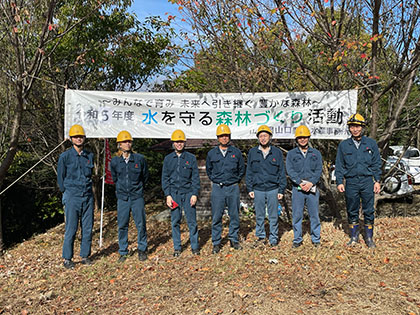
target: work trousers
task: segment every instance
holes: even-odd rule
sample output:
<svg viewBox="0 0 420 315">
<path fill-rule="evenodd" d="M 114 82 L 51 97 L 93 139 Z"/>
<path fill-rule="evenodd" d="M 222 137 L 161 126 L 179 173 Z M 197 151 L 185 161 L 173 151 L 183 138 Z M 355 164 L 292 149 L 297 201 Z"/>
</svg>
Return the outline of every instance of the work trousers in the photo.
<svg viewBox="0 0 420 315">
<path fill-rule="evenodd" d="M 212 210 L 212 241 L 213 245 L 218 245 L 221 243 L 222 225 L 222 219 L 225 208 L 227 206 L 230 219 L 228 239 L 235 243 L 239 242 L 238 235 L 240 223 L 239 220 L 239 211 L 240 201 L 239 188 L 238 184 L 226 186 L 213 183 L 212 188 L 211 200 Z"/>
<path fill-rule="evenodd" d="M 199 248 L 198 237 L 198 229 L 196 217 L 196 207 L 191 207 L 190 200 L 193 193 L 181 194 L 176 193 L 171 195 L 174 201 L 178 203 L 179 206 L 176 208 L 171 210 L 171 217 L 172 235 L 174 250 L 181 250 L 181 240 L 180 225 L 182 218 L 182 210 L 184 210 L 189 230 L 190 243 L 192 251 Z"/>
<path fill-rule="evenodd" d="M 137 249 L 141 251 L 147 251 L 147 241 L 146 220 L 146 216 L 144 206 L 144 200 L 142 197 L 134 199 L 129 197 L 127 200 L 118 199 L 117 206 L 118 235 L 119 249 L 119 255 L 128 255 L 128 231 L 130 215 L 130 210 L 137 229 Z"/>
<path fill-rule="evenodd" d="M 303 241 L 302 234 L 302 225 L 304 209 L 305 203 L 306 203 L 310 221 L 310 225 L 311 229 L 310 233 L 311 239 L 313 243 L 319 243 L 320 239 L 321 225 L 319 217 L 319 190 L 317 189 L 315 194 L 310 192 L 305 192 L 301 190 L 298 190 L 296 186 L 293 186 L 292 193 L 292 222 L 293 226 L 294 238 L 293 243 L 299 244 Z"/>
<path fill-rule="evenodd" d="M 373 180 L 371 176 L 357 176 L 359 177 L 346 178 L 345 186 L 346 208 L 347 206 L 348 223 L 352 224 L 355 223 L 359 223 L 359 214 L 360 204 L 361 202 L 364 219 L 365 224 L 374 224 L 374 192 L 373 190 L 374 184 Z"/>
<path fill-rule="evenodd" d="M 81 197 L 75 197 L 65 192 L 63 196 L 64 209 L 65 213 L 65 233 L 62 253 L 62 257 L 69 260 L 73 258 L 74 242 L 78 228 L 79 222 L 80 220 L 81 230 L 81 236 L 80 255 L 82 258 L 86 258 L 90 255 L 91 251 L 93 220 L 94 199 L 92 195 Z"/>
<path fill-rule="evenodd" d="M 266 209 L 267 207 L 269 226 L 269 240 L 270 244 L 278 244 L 278 189 L 267 191 L 262 191 L 254 190 L 254 203 L 256 218 L 256 236 L 261 239 L 265 238 L 266 236 L 265 226 L 264 225 L 266 213 Z"/>
</svg>

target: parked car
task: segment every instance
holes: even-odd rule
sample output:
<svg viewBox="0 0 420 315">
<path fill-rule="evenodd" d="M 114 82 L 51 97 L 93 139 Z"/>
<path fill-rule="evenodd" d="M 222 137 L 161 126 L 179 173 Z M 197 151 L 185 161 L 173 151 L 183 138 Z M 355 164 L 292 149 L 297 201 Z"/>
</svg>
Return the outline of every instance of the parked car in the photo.
<svg viewBox="0 0 420 315">
<path fill-rule="evenodd" d="M 397 162 L 398 158 L 394 156 L 390 156 L 385 163 L 384 168 L 384 174 L 386 177 L 383 182 L 383 192 L 390 195 L 390 197 L 394 197 L 403 196 L 412 201 L 412 197 L 411 193 L 414 191 L 413 182 L 413 177 L 409 172 L 409 168 L 407 162 L 401 160 L 395 168 L 391 169 Z M 390 170 L 390 174 L 386 175 Z"/>
<path fill-rule="evenodd" d="M 411 173 L 413 177 L 414 181 L 415 184 L 420 183 L 420 150 L 414 147 L 408 147 L 404 153 L 404 147 L 402 146 L 390 146 L 391 152 L 392 150 L 391 155 L 394 157 L 399 158 L 402 153 L 403 153 L 403 157 L 400 159 L 405 162 L 406 162 L 408 167 L 409 173 Z"/>
</svg>

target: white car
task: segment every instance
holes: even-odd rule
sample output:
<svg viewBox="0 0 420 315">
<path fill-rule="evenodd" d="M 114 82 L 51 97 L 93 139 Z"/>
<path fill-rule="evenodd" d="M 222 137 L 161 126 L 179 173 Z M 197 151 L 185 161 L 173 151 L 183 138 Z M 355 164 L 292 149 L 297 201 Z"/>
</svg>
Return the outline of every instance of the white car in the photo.
<svg viewBox="0 0 420 315">
<path fill-rule="evenodd" d="M 390 146 L 392 156 L 399 158 L 400 155 L 403 154 L 403 157 L 400 159 L 405 162 L 408 167 L 408 171 L 413 177 L 415 185 L 416 184 L 420 183 L 420 150 L 414 147 L 408 147 L 404 153 L 404 147 L 402 146 Z"/>
</svg>

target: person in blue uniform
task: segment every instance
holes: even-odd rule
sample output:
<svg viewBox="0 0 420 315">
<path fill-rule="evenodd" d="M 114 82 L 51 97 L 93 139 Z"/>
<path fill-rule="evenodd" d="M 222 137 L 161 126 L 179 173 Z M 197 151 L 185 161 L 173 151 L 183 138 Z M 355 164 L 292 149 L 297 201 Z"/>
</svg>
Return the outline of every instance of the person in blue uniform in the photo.
<svg viewBox="0 0 420 315">
<path fill-rule="evenodd" d="M 381 159 L 378 147 L 376 141 L 363 135 L 363 129 L 366 125 L 364 117 L 359 114 L 352 114 L 347 123 L 351 137 L 343 141 L 339 144 L 337 152 L 335 169 L 337 188 L 339 192 L 345 192 L 346 204 L 350 234 L 350 240 L 348 244 L 350 247 L 359 242 L 359 211 L 361 203 L 364 218 L 365 236 L 366 245 L 370 248 L 374 248 L 376 246 L 373 240 L 374 210 L 374 195 L 380 192 L 381 187 L 380 183 L 381 171 Z"/>
<path fill-rule="evenodd" d="M 198 230 L 196 216 L 196 207 L 197 199 L 200 188 L 200 181 L 196 157 L 192 154 L 184 150 L 186 141 L 185 133 L 181 130 L 175 130 L 170 137 L 175 151 L 166 156 L 164 160 L 162 172 L 162 186 L 166 199 L 166 204 L 171 210 L 171 218 L 172 234 L 174 251 L 173 256 L 178 257 L 181 253 L 181 240 L 180 225 L 182 217 L 182 208 L 186 217 L 189 230 L 190 242 L 193 255 L 199 255 L 200 251 L 198 239 Z"/>
<path fill-rule="evenodd" d="M 128 230 L 130 215 L 130 210 L 137 229 L 137 249 L 139 261 L 143 261 L 147 259 L 147 239 L 145 205 L 143 194 L 146 182 L 147 182 L 149 175 L 146 159 L 143 155 L 132 152 L 132 143 L 133 139 L 130 133 L 124 130 L 119 133 L 117 137 L 117 143 L 119 151 L 116 156 L 111 159 L 111 172 L 113 180 L 116 186 L 118 231 L 119 253 L 120 255 L 119 262 L 124 262 L 128 256 Z"/>
<path fill-rule="evenodd" d="M 292 182 L 292 220 L 294 236 L 292 248 L 296 248 L 302 245 L 303 240 L 302 235 L 302 224 L 305 202 L 308 210 L 311 230 L 310 233 L 312 244 L 319 247 L 320 243 L 321 224 L 319 217 L 319 192 L 317 185 L 320 180 L 322 172 L 322 157 L 319 151 L 309 146 L 309 139 L 311 135 L 310 131 L 307 126 L 302 125 L 296 128 L 295 135 L 296 147 L 288 152 L 286 159 L 286 166 L 287 172 Z"/>
<path fill-rule="evenodd" d="M 211 203 L 212 207 L 212 238 L 213 248 L 212 253 L 216 254 L 220 252 L 221 247 L 222 221 L 223 214 L 226 206 L 228 209 L 228 213 L 230 218 L 228 239 L 229 238 L 231 247 L 237 250 L 242 249 L 240 244 L 238 235 L 240 224 L 239 216 L 240 200 L 239 182 L 240 182 L 245 173 L 244 159 L 240 150 L 230 144 L 231 136 L 230 128 L 226 124 L 222 124 L 217 127 L 216 133 L 219 145 L 209 151 L 206 160 L 206 171 L 208 176 L 212 183 Z"/>
<path fill-rule="evenodd" d="M 82 264 L 91 265 L 92 261 L 89 258 L 91 251 L 93 221 L 94 201 L 92 190 L 92 186 L 93 154 L 84 149 L 86 135 L 82 126 L 76 124 L 70 128 L 69 135 L 72 147 L 60 155 L 57 170 L 57 179 L 60 190 L 63 194 L 62 201 L 64 206 L 65 220 L 65 231 L 62 255 L 64 259 L 64 267 L 70 269 L 74 269 L 73 254 L 74 242 L 79 222 L 81 223 L 81 236 L 80 253 Z"/>
<path fill-rule="evenodd" d="M 261 125 L 257 131 L 257 136 L 259 145 L 250 149 L 248 156 L 246 172 L 246 184 L 248 193 L 250 198 L 254 199 L 254 203 L 256 218 L 256 229 L 257 245 L 261 244 L 265 244 L 266 237 L 266 233 L 264 225 L 267 207 L 269 225 L 269 244 L 273 247 L 278 245 L 278 208 L 279 202 L 282 198 L 287 184 L 283 159 L 283 155 L 280 149 L 271 145 L 272 133 L 271 129 L 265 125 Z"/>
</svg>

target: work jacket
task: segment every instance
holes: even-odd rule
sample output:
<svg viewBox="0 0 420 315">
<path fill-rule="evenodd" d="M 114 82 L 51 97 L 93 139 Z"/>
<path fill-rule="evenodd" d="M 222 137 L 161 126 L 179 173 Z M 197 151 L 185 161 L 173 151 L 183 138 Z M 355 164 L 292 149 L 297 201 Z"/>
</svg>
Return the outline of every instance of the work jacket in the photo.
<svg viewBox="0 0 420 315">
<path fill-rule="evenodd" d="M 375 181 L 379 181 L 381 174 L 381 159 L 378 147 L 376 141 L 363 135 L 358 150 L 352 138 L 344 139 L 338 146 L 336 159 L 335 170 L 336 181 L 337 185 L 342 184 L 345 177 L 347 179 L 359 176 L 372 176 Z"/>
<path fill-rule="evenodd" d="M 185 194 L 190 192 L 197 197 L 200 189 L 200 181 L 196 157 L 188 152 L 184 151 L 178 156 L 175 151 L 167 155 L 164 159 L 162 171 L 162 186 L 165 196 L 173 196 L 176 194 Z"/>
<path fill-rule="evenodd" d="M 83 150 L 80 155 L 73 147 L 60 154 L 57 170 L 57 179 L 60 190 L 64 193 L 80 197 L 87 196 L 92 194 L 92 171 L 94 166 L 93 161 L 93 153 Z"/>
<path fill-rule="evenodd" d="M 262 191 L 269 191 L 277 189 L 279 194 L 283 194 L 287 184 L 283 159 L 283 154 L 279 148 L 271 146 L 268 154 L 264 159 L 263 152 L 257 147 L 251 148 L 248 154 L 246 173 L 246 184 L 248 192 L 251 192 L 255 190 Z"/>
<path fill-rule="evenodd" d="M 218 145 L 210 150 L 207 156 L 206 161 L 206 171 L 209 178 L 213 183 L 215 183 L 228 186 L 240 182 L 245 173 L 245 166 L 241 151 L 235 147 L 230 145 L 227 149 L 225 157 L 221 152 Z"/>
<path fill-rule="evenodd" d="M 137 199 L 143 197 L 144 187 L 148 179 L 149 175 L 147 164 L 146 160 L 142 154 L 135 153 L 131 153 L 128 162 L 126 162 L 122 155 L 112 158 L 111 163 L 111 172 L 113 180 L 116 186 L 116 195 L 118 199 L 128 200 L 128 198 Z"/>
<path fill-rule="evenodd" d="M 315 185 L 319 182 L 322 171 L 322 157 L 319 151 L 316 149 L 309 147 L 306 152 L 306 156 L 304 156 L 300 149 L 297 147 L 288 152 L 286 159 L 286 169 L 289 176 L 294 186 L 299 186 L 303 180 L 308 181 Z"/>
</svg>

